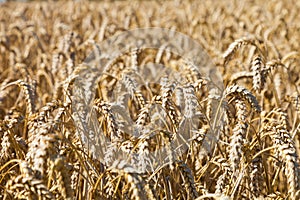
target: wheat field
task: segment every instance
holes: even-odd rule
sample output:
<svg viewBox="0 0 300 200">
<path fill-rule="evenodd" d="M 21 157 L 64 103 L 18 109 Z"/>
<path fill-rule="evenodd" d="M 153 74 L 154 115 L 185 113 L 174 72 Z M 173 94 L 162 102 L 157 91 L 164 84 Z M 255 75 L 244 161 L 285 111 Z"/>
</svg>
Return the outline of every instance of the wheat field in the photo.
<svg viewBox="0 0 300 200">
<path fill-rule="evenodd" d="M 243 1 L 185 1 L 77 1 L 7 2 L 0 5 L 0 199 L 155 199 L 300 199 L 299 155 L 300 151 L 300 54 L 300 2 L 296 0 L 278 1 L 247 0 Z M 109 141 L 111 145 L 104 153 L 104 161 L 95 156 L 95 150 L 87 148 L 82 134 L 86 131 L 78 128 L 76 118 L 81 118 L 81 113 L 73 109 L 76 105 L 74 98 L 75 79 L 84 67 L 82 63 L 92 53 L 97 56 L 97 44 L 124 31 L 148 27 L 160 27 L 181 32 L 199 43 L 207 53 L 216 70 L 221 74 L 224 90 L 222 94 L 214 94 L 210 91 L 208 81 L 199 71 L 199 67 L 185 62 L 182 57 L 167 51 L 167 44 L 161 49 L 135 49 L 113 60 L 100 78 L 90 86 L 92 105 L 100 130 L 95 134 Z M 154 152 L 165 146 L 168 162 L 162 165 L 149 163 L 153 169 L 139 173 L 121 161 L 114 165 L 108 165 L 109 161 L 114 161 L 118 151 L 135 160 L 138 165 L 143 165 Z M 153 83 L 140 81 L 144 75 L 137 69 L 148 63 L 160 63 L 175 70 L 179 77 L 177 81 L 165 76 Z M 187 148 L 178 155 L 171 142 L 185 134 L 189 135 L 189 140 L 185 141 Z M 213 114 L 214 99 L 222 103 L 223 119 L 216 119 Z M 129 132 L 134 127 L 143 134 L 136 138 Z M 214 141 L 210 151 L 203 150 L 209 141 Z M 151 70 L 155 74 L 160 70 L 152 66 Z M 188 128 L 191 124 L 195 125 L 195 132 Z M 132 125 L 128 126 L 125 120 L 132 121 Z"/>
</svg>

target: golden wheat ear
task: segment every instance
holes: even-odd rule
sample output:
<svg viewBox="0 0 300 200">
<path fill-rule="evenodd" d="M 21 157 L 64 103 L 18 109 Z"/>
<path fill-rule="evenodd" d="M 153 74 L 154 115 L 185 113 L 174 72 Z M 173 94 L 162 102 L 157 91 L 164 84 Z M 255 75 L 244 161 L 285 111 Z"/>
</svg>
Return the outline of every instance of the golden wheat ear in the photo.
<svg viewBox="0 0 300 200">
<path fill-rule="evenodd" d="M 266 80 L 265 73 L 263 73 L 264 65 L 265 65 L 261 56 L 257 55 L 255 55 L 252 60 L 251 64 L 251 68 L 253 75 L 253 88 L 256 92 L 260 92 L 262 90 L 265 83 L 263 82 Z"/>
<path fill-rule="evenodd" d="M 250 91 L 243 87 L 238 85 L 233 85 L 228 87 L 227 87 L 225 91 L 225 96 L 227 97 L 238 96 L 242 99 L 249 103 L 249 104 L 256 112 L 260 112 L 261 110 L 261 108 L 256 98 Z"/>
<path fill-rule="evenodd" d="M 243 46 L 248 45 L 252 45 L 256 46 L 255 41 L 255 39 L 250 37 L 243 37 L 245 38 L 238 39 L 234 41 L 234 42 L 230 44 L 226 51 L 225 51 L 223 55 L 224 63 L 225 64 L 230 60 L 237 51 L 239 49 Z"/>
</svg>

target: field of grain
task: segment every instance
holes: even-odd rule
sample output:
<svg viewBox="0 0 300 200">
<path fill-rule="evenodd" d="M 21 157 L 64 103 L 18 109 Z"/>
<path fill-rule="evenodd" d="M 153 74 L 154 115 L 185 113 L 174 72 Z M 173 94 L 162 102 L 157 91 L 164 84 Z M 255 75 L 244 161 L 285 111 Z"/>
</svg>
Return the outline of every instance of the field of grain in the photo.
<svg viewBox="0 0 300 200">
<path fill-rule="evenodd" d="M 106 1 L 10 2 L 0 3 L 0 199 L 157 199 L 300 199 L 300 172 L 298 156 L 300 152 L 300 54 L 300 2 L 296 0 L 271 0 L 223 1 L 219 0 L 193 1 Z M 224 92 L 216 95 L 210 91 L 207 80 L 199 71 L 199 66 L 184 62 L 183 58 L 166 51 L 168 44 L 162 44 L 163 48 L 155 49 L 134 49 L 112 61 L 95 83 L 89 77 L 85 80 L 90 86 L 93 108 L 100 129 L 92 134 L 85 128 L 79 128 L 77 119 L 82 118 L 83 126 L 88 123 L 80 111 L 73 108 L 79 105 L 75 100 L 76 79 L 82 70 L 88 67 L 81 65 L 92 52 L 96 56 L 102 54 L 96 50 L 102 41 L 128 30 L 148 27 L 160 27 L 181 32 L 202 45 L 222 77 Z M 179 77 L 177 81 L 165 76 L 155 82 L 141 81 L 143 75 L 139 69 L 148 63 L 160 63 L 177 71 Z M 85 137 L 87 132 L 112 144 L 104 151 L 104 160 L 97 156 L 96 150 L 86 145 Z M 148 164 L 152 169 L 139 172 L 115 157 L 120 152 L 136 161 L 137 165 Z M 166 163 L 162 165 L 148 160 L 161 147 L 166 147 Z M 185 141 L 186 148 L 179 155 L 171 142 L 187 134 L 190 138 Z M 213 114 L 214 99 L 220 103 L 223 117 L 217 119 Z M 138 130 L 140 136 L 133 136 L 131 129 Z M 210 151 L 203 150 L 211 142 Z M 156 73 L 158 69 L 154 67 L 150 69 Z M 127 121 L 133 122 L 128 126 Z"/>
</svg>

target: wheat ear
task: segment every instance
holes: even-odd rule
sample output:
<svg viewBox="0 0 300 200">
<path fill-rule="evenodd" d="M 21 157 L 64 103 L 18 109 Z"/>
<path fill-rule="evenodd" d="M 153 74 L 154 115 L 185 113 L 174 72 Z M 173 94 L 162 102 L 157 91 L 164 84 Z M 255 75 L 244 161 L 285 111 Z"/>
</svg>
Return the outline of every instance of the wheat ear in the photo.
<svg viewBox="0 0 300 200">
<path fill-rule="evenodd" d="M 226 51 L 224 52 L 223 56 L 224 60 L 224 64 L 228 62 L 239 48 L 241 48 L 241 47 L 249 44 L 254 45 L 256 46 L 253 38 L 249 38 L 245 37 L 244 38 L 238 39 L 234 41 L 234 42 L 230 44 Z"/>
<path fill-rule="evenodd" d="M 236 96 L 240 97 L 242 99 L 246 100 L 250 105 L 256 112 L 260 112 L 261 111 L 261 107 L 260 107 L 256 98 L 252 93 L 245 88 L 241 86 L 237 85 L 233 85 L 226 88 L 225 92 L 225 96 L 233 97 Z"/>
</svg>

